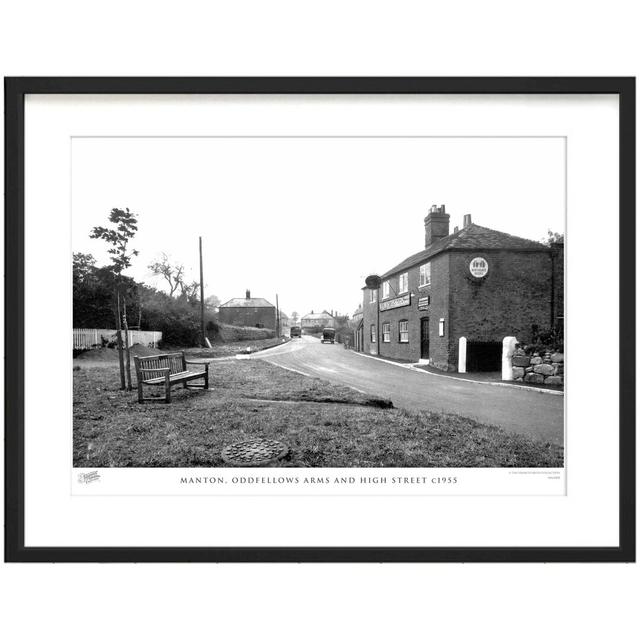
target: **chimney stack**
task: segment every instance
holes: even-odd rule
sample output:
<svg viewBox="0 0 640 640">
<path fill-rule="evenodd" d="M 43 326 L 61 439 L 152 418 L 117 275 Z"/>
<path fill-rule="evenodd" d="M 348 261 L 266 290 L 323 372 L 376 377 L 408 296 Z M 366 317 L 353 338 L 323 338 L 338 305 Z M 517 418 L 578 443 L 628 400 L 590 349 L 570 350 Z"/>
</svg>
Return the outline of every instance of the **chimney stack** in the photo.
<svg viewBox="0 0 640 640">
<path fill-rule="evenodd" d="M 471 214 L 465 214 L 463 218 L 463 227 L 465 228 L 471 225 Z"/>
<path fill-rule="evenodd" d="M 247 300 L 251 298 L 250 290 L 248 288 L 246 291 L 246 298 Z"/>
<path fill-rule="evenodd" d="M 449 235 L 449 214 L 445 214 L 445 205 L 438 206 L 434 204 L 430 207 L 428 215 L 424 218 L 425 230 L 425 247 L 428 247 L 436 241 Z"/>
</svg>

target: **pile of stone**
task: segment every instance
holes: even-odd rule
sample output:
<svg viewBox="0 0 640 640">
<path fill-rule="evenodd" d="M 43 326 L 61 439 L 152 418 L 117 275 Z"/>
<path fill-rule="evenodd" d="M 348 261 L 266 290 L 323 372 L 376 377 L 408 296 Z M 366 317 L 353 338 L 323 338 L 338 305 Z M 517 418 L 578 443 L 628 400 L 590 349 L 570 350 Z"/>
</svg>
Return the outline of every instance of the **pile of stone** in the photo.
<svg viewBox="0 0 640 640">
<path fill-rule="evenodd" d="M 534 351 L 531 355 L 527 355 L 522 347 L 518 345 L 512 357 L 512 362 L 513 380 L 528 383 L 560 386 L 564 385 L 564 353 L 548 351 Z"/>
</svg>

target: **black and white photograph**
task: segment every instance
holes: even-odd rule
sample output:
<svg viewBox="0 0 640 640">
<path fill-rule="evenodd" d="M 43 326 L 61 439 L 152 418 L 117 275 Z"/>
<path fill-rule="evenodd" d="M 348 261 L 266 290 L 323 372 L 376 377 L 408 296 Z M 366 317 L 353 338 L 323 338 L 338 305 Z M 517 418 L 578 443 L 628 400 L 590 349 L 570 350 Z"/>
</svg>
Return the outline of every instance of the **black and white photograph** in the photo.
<svg viewBox="0 0 640 640">
<path fill-rule="evenodd" d="M 566 139 L 561 136 L 280 136 L 106 137 L 78 136 L 71 139 L 71 200 L 73 308 L 73 466 L 90 471 L 106 467 L 483 468 L 564 468 L 565 308 Z"/>
<path fill-rule="evenodd" d="M 627 558 L 629 463 L 629 352 L 617 346 L 629 342 L 629 270 L 630 152 L 620 124 L 630 129 L 625 80 L 415 80 L 351 79 L 122 79 L 12 80 L 8 85 L 16 99 L 6 121 L 17 122 L 8 185 L 17 241 L 10 263 L 9 359 L 17 374 L 7 377 L 9 423 L 25 429 L 8 432 L 10 476 L 24 484 L 9 496 L 23 523 L 8 536 L 27 557 L 89 558 L 315 561 L 441 560 Z"/>
</svg>

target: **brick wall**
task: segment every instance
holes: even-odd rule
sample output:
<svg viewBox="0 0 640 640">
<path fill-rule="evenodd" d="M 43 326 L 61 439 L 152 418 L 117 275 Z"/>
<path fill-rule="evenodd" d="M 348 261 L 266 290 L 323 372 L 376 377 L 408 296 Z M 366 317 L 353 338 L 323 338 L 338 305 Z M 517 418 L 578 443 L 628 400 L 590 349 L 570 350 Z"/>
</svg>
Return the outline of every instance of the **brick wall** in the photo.
<svg viewBox="0 0 640 640">
<path fill-rule="evenodd" d="M 429 333 L 430 337 L 430 358 L 438 362 L 446 361 L 448 350 L 447 328 L 448 324 L 445 320 L 445 335 L 442 339 L 438 335 L 438 322 L 441 317 L 447 317 L 448 300 L 449 255 L 445 253 L 434 257 L 431 261 L 431 285 L 419 287 L 419 265 L 408 270 L 408 283 L 411 296 L 411 305 L 380 312 L 380 355 L 394 359 L 416 363 L 421 358 L 421 318 L 430 317 Z M 370 326 L 376 323 L 376 305 L 370 303 L 370 291 L 365 289 L 363 293 L 364 343 L 364 353 L 377 354 L 376 344 L 372 344 L 370 338 Z M 399 341 L 399 324 L 400 320 L 408 320 L 409 342 L 404 344 Z M 388 279 L 390 283 L 390 299 L 398 297 L 399 274 Z M 391 326 L 391 335 L 389 343 L 382 342 L 382 325 L 388 322 Z M 430 306 L 425 310 L 418 310 L 419 299 L 430 296 Z"/>
<path fill-rule="evenodd" d="M 375 325 L 377 321 L 377 308 L 376 304 L 370 302 L 370 290 L 365 288 L 363 290 L 363 331 L 364 335 L 363 348 L 363 352 L 369 354 L 377 354 L 377 345 L 372 343 L 370 337 L 370 325 L 373 324 Z"/>
<path fill-rule="evenodd" d="M 255 327 L 259 324 L 268 329 L 276 329 L 276 311 L 275 307 L 221 307 L 219 310 L 219 322 L 226 324 Z"/>
<path fill-rule="evenodd" d="M 450 339 L 450 295 L 449 284 L 451 276 L 451 253 L 445 253 L 434 257 L 431 261 L 431 286 L 420 290 L 420 296 L 431 295 L 431 302 L 428 313 L 422 315 L 430 315 L 430 343 L 429 356 L 430 364 L 438 368 L 446 370 L 453 370 L 449 365 Z M 444 317 L 444 337 L 439 337 L 439 320 Z"/>
<path fill-rule="evenodd" d="M 463 335 L 468 341 L 491 342 L 501 342 L 505 336 L 516 336 L 519 342 L 529 342 L 532 338 L 532 326 L 537 325 L 539 330 L 549 329 L 551 317 L 551 259 L 549 251 L 529 252 L 501 251 L 450 252 L 450 297 L 449 344 L 450 362 L 457 362 L 458 340 Z M 469 271 L 469 264 L 474 257 L 481 257 L 488 261 L 488 274 L 482 278 L 474 278 Z"/>
<path fill-rule="evenodd" d="M 380 325 L 386 322 L 391 323 L 391 343 L 382 343 L 382 328 L 379 332 L 380 355 L 399 360 L 417 362 L 421 356 L 421 318 L 429 317 L 430 348 L 429 353 L 430 364 L 440 369 L 452 371 L 457 370 L 459 337 L 465 336 L 469 342 L 501 342 L 505 336 L 516 336 L 520 342 L 531 341 L 533 325 L 537 325 L 540 331 L 549 329 L 551 320 L 551 254 L 548 250 L 521 252 L 504 250 L 484 251 L 449 251 L 431 258 L 431 285 L 419 288 L 419 264 L 408 270 L 412 305 L 380 312 Z M 370 290 L 363 289 L 364 353 L 377 354 L 377 345 L 370 340 L 370 325 L 376 325 L 377 304 L 370 304 Z M 479 279 L 472 276 L 469 270 L 471 260 L 477 257 L 485 258 L 489 266 L 487 275 Z M 409 343 L 400 343 L 398 333 L 399 320 L 409 320 Z M 390 278 L 390 298 L 397 297 L 399 273 Z M 430 295 L 430 304 L 427 310 L 418 310 L 418 300 Z M 444 337 L 439 336 L 439 320 L 444 318 Z M 556 298 L 562 290 L 562 282 L 556 282 Z M 562 273 L 556 273 L 556 278 L 562 278 Z"/>
</svg>

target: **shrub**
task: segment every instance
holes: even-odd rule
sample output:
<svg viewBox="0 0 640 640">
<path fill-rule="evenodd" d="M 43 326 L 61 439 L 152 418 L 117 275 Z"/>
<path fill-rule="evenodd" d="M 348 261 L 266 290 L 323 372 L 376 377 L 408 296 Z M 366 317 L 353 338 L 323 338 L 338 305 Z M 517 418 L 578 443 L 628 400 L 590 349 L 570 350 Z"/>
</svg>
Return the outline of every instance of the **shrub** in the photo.
<svg viewBox="0 0 640 640">
<path fill-rule="evenodd" d="M 216 338 L 222 342 L 232 342 L 248 340 L 258 340 L 271 338 L 275 337 L 275 331 L 271 329 L 259 328 L 244 326 L 229 325 L 223 324 L 217 324 Z"/>
</svg>

